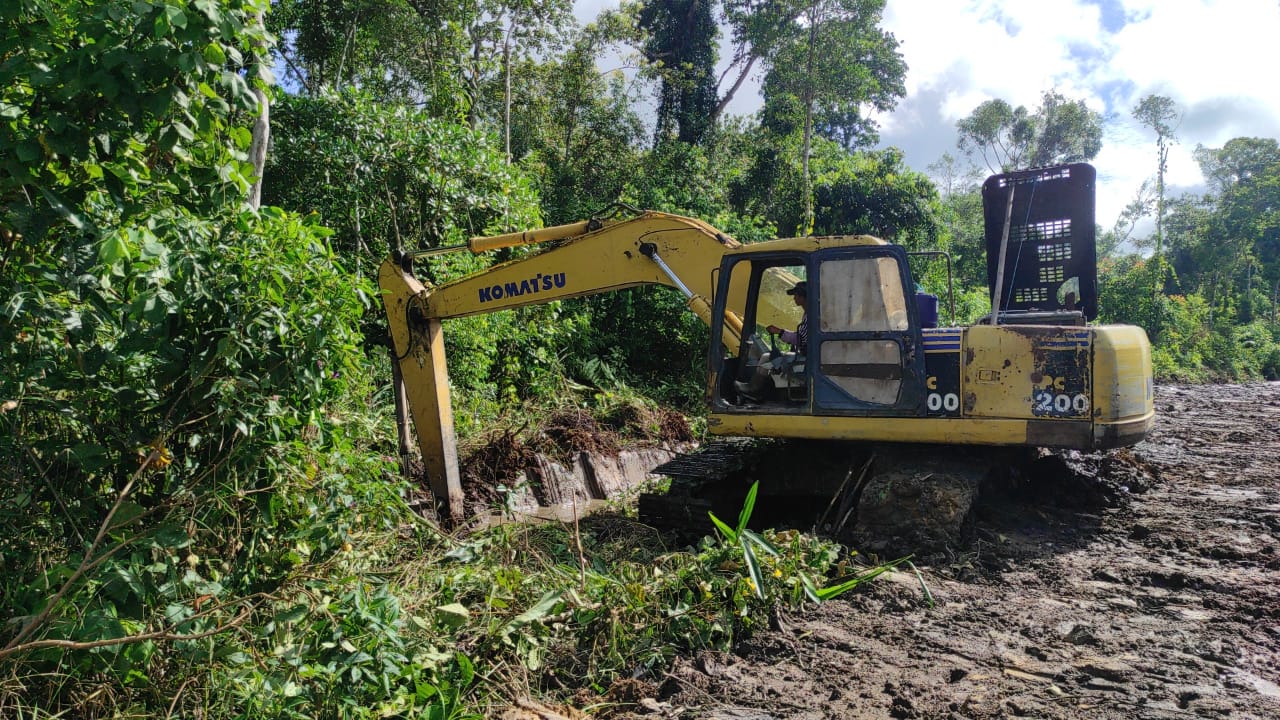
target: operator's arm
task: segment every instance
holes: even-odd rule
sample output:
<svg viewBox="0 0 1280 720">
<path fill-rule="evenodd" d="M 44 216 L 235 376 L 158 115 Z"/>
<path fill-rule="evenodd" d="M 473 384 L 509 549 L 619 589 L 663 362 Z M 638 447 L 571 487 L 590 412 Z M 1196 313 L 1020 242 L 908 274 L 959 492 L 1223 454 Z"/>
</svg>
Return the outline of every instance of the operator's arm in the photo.
<svg viewBox="0 0 1280 720">
<path fill-rule="evenodd" d="M 786 330 L 778 326 L 770 325 L 765 329 L 770 333 L 779 335 L 781 340 L 784 342 L 794 345 L 798 344 L 799 337 L 796 331 Z"/>
</svg>

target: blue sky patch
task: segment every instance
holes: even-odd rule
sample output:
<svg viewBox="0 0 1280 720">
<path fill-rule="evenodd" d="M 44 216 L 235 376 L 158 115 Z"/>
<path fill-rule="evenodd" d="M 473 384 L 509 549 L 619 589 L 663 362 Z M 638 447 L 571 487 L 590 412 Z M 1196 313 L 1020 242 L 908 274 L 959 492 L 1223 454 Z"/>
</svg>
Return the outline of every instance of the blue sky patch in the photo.
<svg viewBox="0 0 1280 720">
<path fill-rule="evenodd" d="M 1121 0 L 1083 0 L 1088 4 L 1096 5 L 1100 10 L 1102 28 L 1109 33 L 1116 33 L 1127 24 L 1126 13 Z"/>
</svg>

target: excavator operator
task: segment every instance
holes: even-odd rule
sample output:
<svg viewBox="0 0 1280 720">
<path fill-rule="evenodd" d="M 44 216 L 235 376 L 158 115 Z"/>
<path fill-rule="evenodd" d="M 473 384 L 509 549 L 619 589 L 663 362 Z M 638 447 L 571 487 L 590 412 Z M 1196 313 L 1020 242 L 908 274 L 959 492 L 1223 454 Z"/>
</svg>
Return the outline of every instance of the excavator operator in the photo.
<svg viewBox="0 0 1280 720">
<path fill-rule="evenodd" d="M 775 385 L 771 375 L 781 375 L 800 372 L 796 367 L 797 363 L 803 364 L 807 346 L 807 281 L 799 281 L 785 293 L 791 295 L 795 304 L 801 308 L 803 315 L 795 330 L 787 330 L 775 325 L 765 327 L 770 334 L 780 336 L 781 340 L 792 345 L 793 353 L 770 353 L 766 353 L 760 360 L 749 382 L 736 382 L 735 386 L 742 398 L 748 402 L 760 402 L 768 399 Z"/>
<path fill-rule="evenodd" d="M 800 355 L 805 355 L 807 344 L 807 281 L 799 281 L 791 288 L 787 290 L 786 294 L 791 295 L 796 305 L 802 309 L 803 315 L 795 331 L 786 330 L 778 326 L 770 325 L 766 328 L 770 333 L 779 335 L 783 342 L 791 344 L 795 352 Z"/>
</svg>

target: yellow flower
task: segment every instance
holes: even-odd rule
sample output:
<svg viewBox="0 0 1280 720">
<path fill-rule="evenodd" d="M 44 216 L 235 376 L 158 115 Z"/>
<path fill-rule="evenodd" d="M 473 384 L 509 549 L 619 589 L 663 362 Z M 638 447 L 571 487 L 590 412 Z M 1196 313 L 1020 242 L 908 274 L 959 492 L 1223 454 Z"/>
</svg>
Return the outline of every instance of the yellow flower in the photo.
<svg viewBox="0 0 1280 720">
<path fill-rule="evenodd" d="M 782 576 L 782 571 L 779 569 L 775 568 L 773 575 L 776 578 L 781 578 Z"/>
<path fill-rule="evenodd" d="M 155 470 L 162 470 L 171 464 L 173 460 L 173 454 L 168 448 L 164 446 L 161 439 L 156 439 L 149 447 L 138 450 L 140 464 L 145 465 L 150 469 Z"/>
</svg>

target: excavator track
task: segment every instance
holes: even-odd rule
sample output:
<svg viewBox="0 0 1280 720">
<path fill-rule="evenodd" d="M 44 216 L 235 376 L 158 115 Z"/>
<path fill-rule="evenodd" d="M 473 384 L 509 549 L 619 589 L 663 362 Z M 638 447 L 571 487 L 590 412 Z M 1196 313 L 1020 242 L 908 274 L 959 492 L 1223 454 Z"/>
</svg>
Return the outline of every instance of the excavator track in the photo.
<svg viewBox="0 0 1280 720">
<path fill-rule="evenodd" d="M 654 469 L 672 480 L 667 493 L 641 495 L 638 514 L 643 522 L 684 535 L 700 535 L 712 531 L 708 511 L 722 518 L 736 518 L 752 482 L 760 484 L 751 525 L 761 527 L 796 527 L 827 534 L 858 548 L 885 553 L 930 552 L 962 545 L 971 525 L 971 511 L 984 483 L 993 477 L 1006 476 L 1031 458 L 1025 451 L 996 449 L 959 449 L 949 446 L 871 444 L 819 441 L 730 438 L 715 441 Z"/>
</svg>

